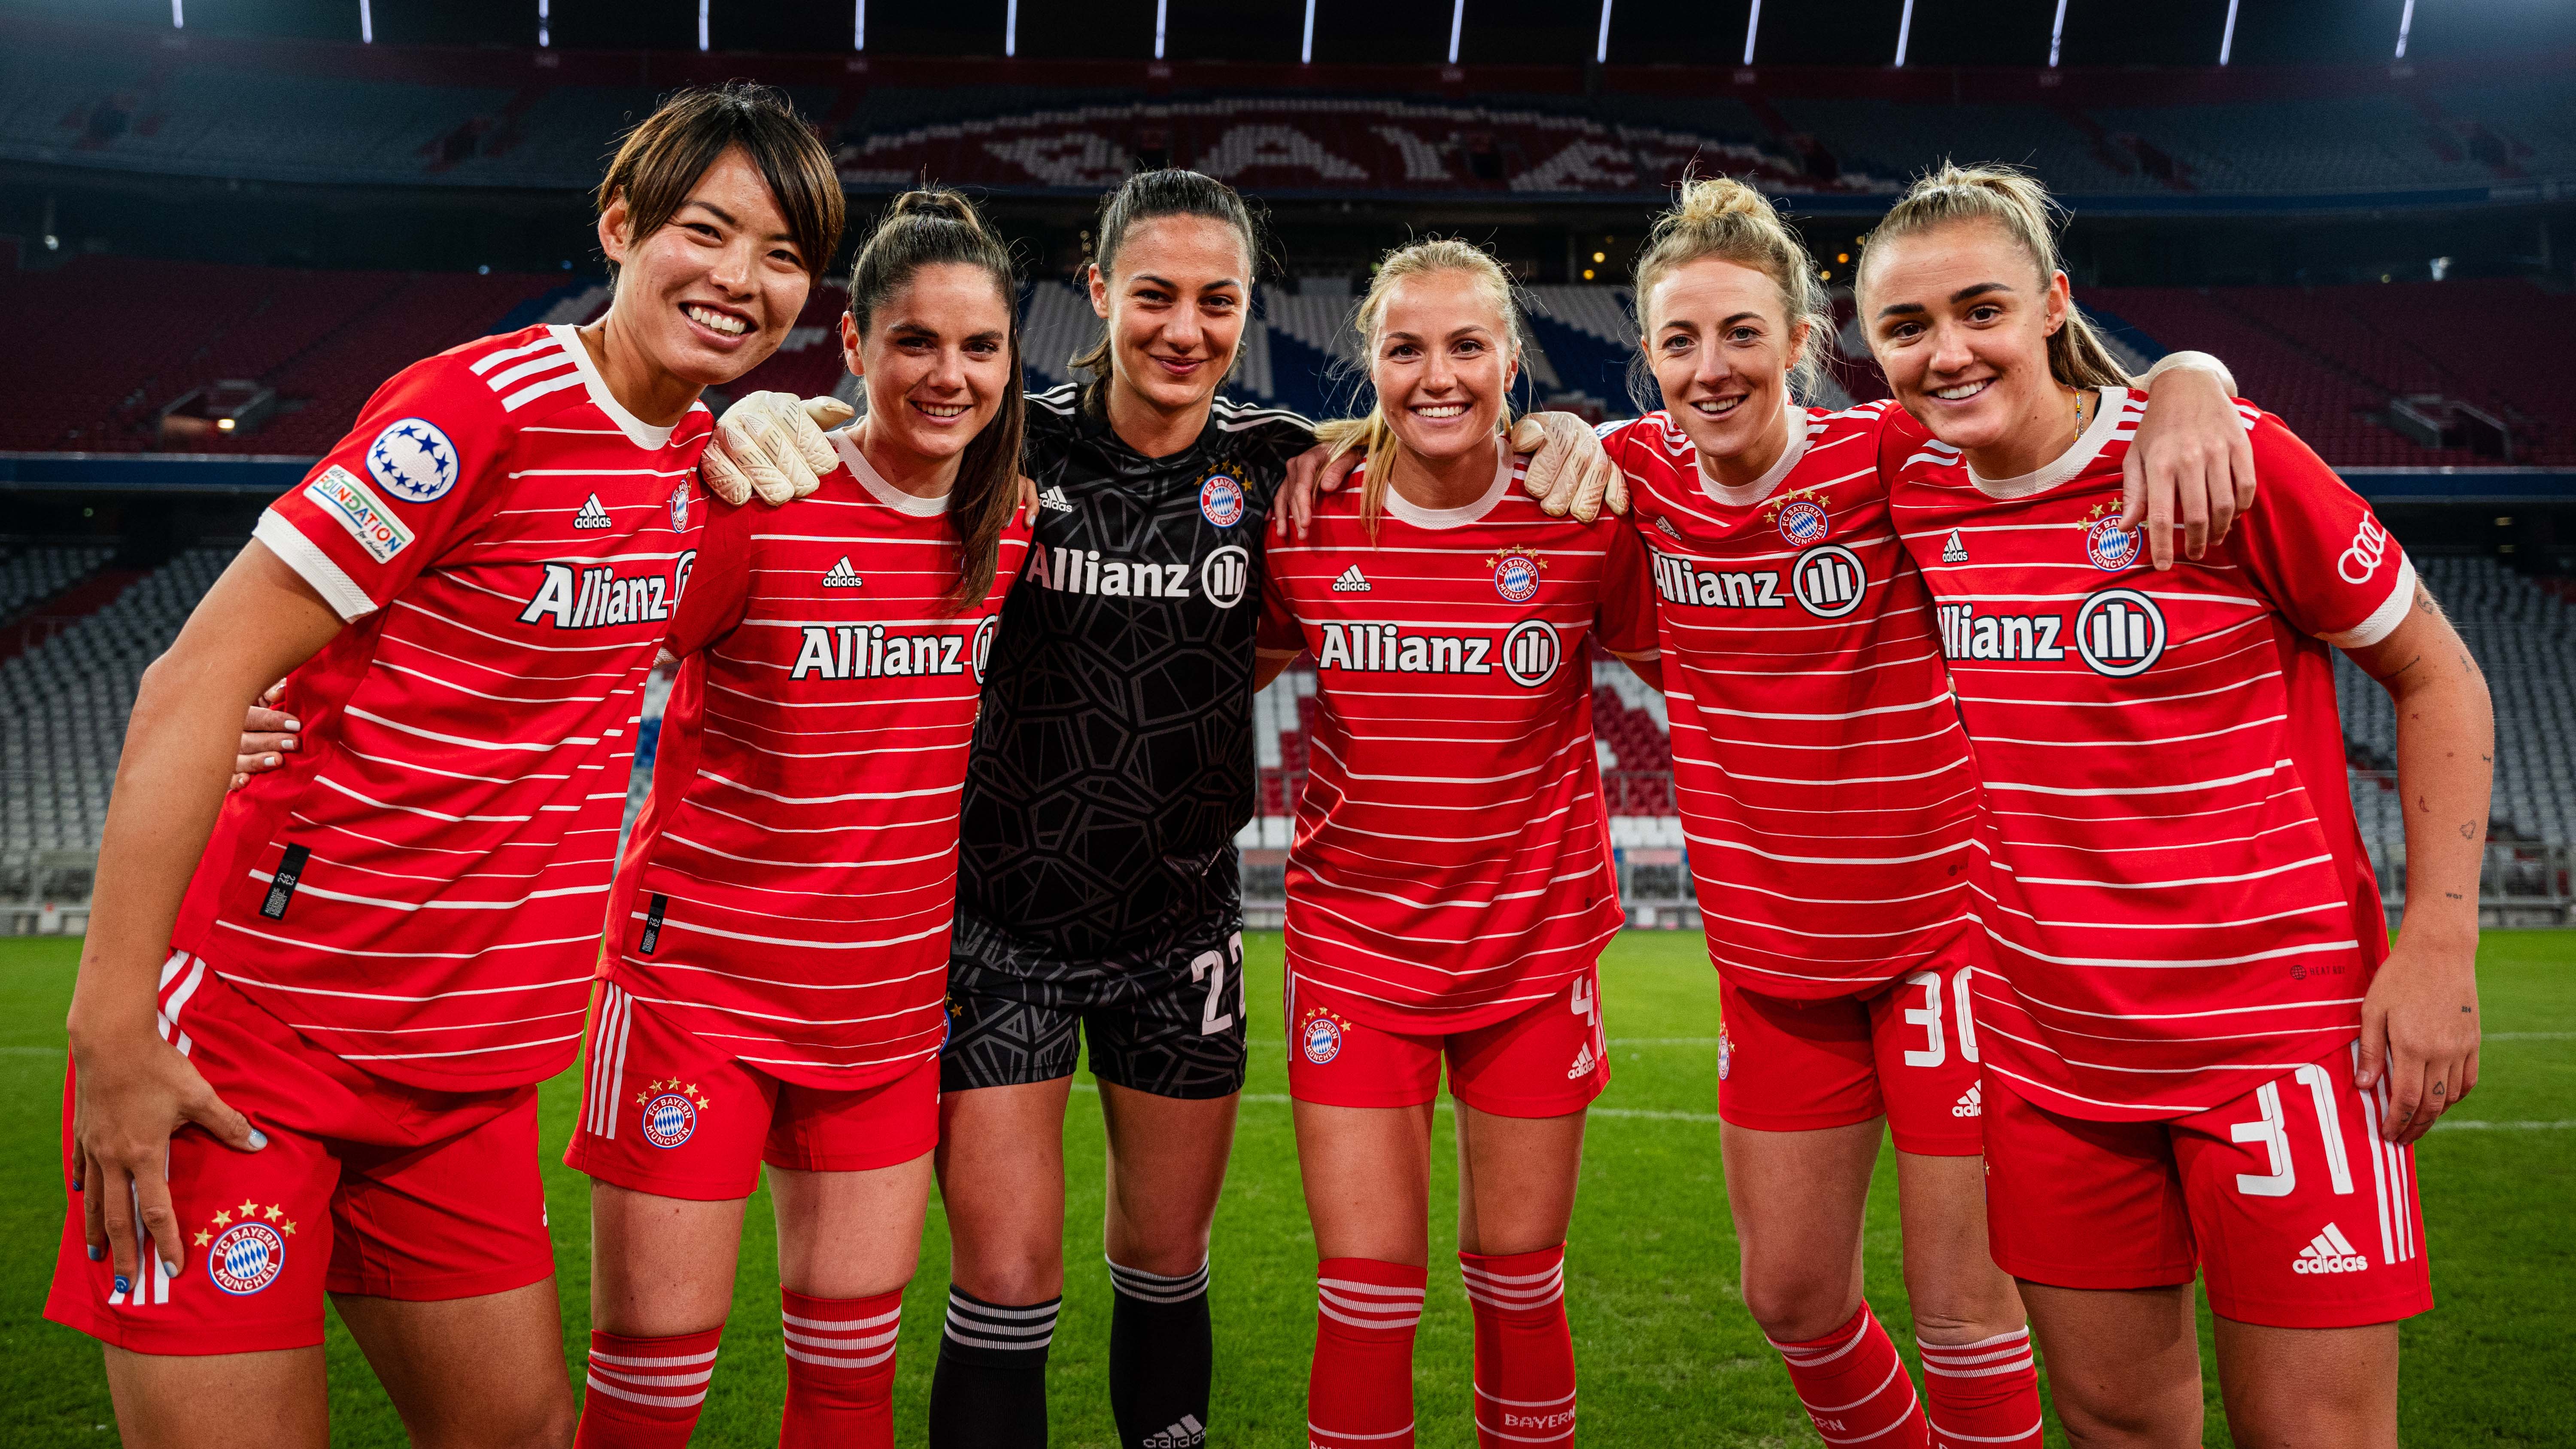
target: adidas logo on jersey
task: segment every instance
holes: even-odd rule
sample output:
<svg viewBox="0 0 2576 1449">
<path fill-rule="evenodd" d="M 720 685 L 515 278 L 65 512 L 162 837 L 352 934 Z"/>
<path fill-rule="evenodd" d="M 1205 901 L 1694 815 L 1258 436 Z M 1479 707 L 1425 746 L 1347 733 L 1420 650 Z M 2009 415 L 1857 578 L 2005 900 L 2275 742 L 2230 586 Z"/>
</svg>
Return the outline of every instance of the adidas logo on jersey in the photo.
<svg viewBox="0 0 2576 1449">
<path fill-rule="evenodd" d="M 1968 561 L 1968 553 L 1961 535 L 1955 528 L 1949 535 L 1942 552 L 1941 558 L 1944 563 L 1964 563 Z"/>
<path fill-rule="evenodd" d="M 1066 496 L 1061 485 L 1050 487 L 1039 494 L 1039 506 L 1046 511 L 1073 512 L 1073 505 Z"/>
<path fill-rule="evenodd" d="M 1980 1118 L 1982 1114 L 1981 1084 L 1973 1084 L 1954 1104 L 1951 1113 L 1955 1118 Z"/>
<path fill-rule="evenodd" d="M 594 492 L 587 499 L 577 513 L 573 523 L 574 528 L 584 530 L 606 529 L 612 526 L 612 519 Z"/>
<path fill-rule="evenodd" d="M 1158 1433 L 1147 1436 L 1139 1441 L 1143 1449 L 1197 1449 L 1207 1441 L 1204 1426 L 1191 1414 L 1184 1414 L 1179 1420 Z"/>
<path fill-rule="evenodd" d="M 1355 563 L 1334 581 L 1331 587 L 1333 592 L 1365 592 L 1371 589 L 1370 583 L 1362 574 Z"/>
<path fill-rule="evenodd" d="M 2335 1223 L 2331 1222 L 2294 1258 L 2293 1272 L 2308 1275 L 2366 1271 L 2370 1266 L 2368 1259 L 2358 1253 Z"/>
<path fill-rule="evenodd" d="M 843 556 L 834 563 L 821 580 L 821 588 L 856 588 L 862 586 L 862 579 L 852 568 L 847 557 Z"/>
<path fill-rule="evenodd" d="M 1579 1051 L 1567 1073 L 1567 1079 L 1572 1080 L 1578 1079 L 1590 1074 L 1597 1068 L 1598 1062 L 1588 1042 Z"/>
<path fill-rule="evenodd" d="M 1672 522 L 1669 516 L 1659 516 L 1655 521 L 1657 528 L 1668 536 L 1678 540 L 1680 536 L 1679 530 Z"/>
</svg>

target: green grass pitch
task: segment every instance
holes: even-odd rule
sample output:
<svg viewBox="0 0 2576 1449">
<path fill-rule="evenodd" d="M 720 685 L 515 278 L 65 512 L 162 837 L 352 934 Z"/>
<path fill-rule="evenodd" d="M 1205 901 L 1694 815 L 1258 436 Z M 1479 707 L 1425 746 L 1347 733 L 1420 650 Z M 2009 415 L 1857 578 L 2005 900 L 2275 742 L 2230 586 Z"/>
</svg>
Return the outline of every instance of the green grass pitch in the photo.
<svg viewBox="0 0 2576 1449">
<path fill-rule="evenodd" d="M 1615 1079 L 1592 1122 L 1568 1262 L 1568 1297 L 1581 1375 L 1583 1440 L 1594 1445 L 1756 1446 L 1818 1443 L 1736 1294 L 1736 1255 L 1720 1175 L 1714 1115 L 1716 987 L 1695 935 L 1631 932 L 1602 961 Z M 2419 1153 L 2438 1310 L 2405 1326 L 2404 1440 L 2422 1445 L 2576 1445 L 2576 1127 L 2576 934 L 2492 932 L 2481 953 L 2487 1041 L 2481 1086 L 2456 1115 L 2492 1127 L 2437 1131 Z M 78 945 L 59 939 L 0 939 L 0 1079 L 17 1108 L 0 1123 L 0 1443 L 41 1445 L 112 1443 L 113 1425 L 96 1347 L 40 1317 L 61 1220 L 59 1133 L 63 1019 Z M 1247 938 L 1255 1061 L 1213 1251 L 1218 1357 L 1214 1441 L 1223 1445 L 1302 1446 L 1303 1399 L 1313 1327 L 1312 1248 L 1297 1180 L 1278 1023 L 1279 937 Z M 1101 1131 L 1093 1098 L 1077 1093 L 1069 1131 L 1068 1292 L 1050 1364 L 1056 1444 L 1110 1445 L 1105 1379 L 1109 1285 L 1099 1257 Z M 738 1299 L 697 1443 L 774 1445 L 783 1381 L 771 1236 L 765 1202 L 752 1211 Z M 1470 1322 L 1454 1261 L 1454 1202 L 1434 1203 L 1432 1289 L 1416 1352 L 1422 1444 L 1470 1446 Z M 546 1167 L 565 1309 L 567 1362 L 579 1369 L 587 1324 L 586 1182 L 559 1164 L 577 1098 L 577 1072 L 546 1087 Z M 896 1415 L 901 1442 L 919 1444 L 946 1283 L 946 1230 L 934 1200 L 920 1272 L 907 1299 Z M 400 1446 L 399 1422 L 336 1322 L 330 1342 L 336 1444 Z M 1872 1198 L 1867 1266 L 1872 1301 L 1911 1360 L 1890 1166 L 1883 1162 Z M 1447 1143 L 1435 1144 L 1437 1194 L 1455 1191 Z M 2212 1380 L 2209 1445 L 2228 1443 Z"/>
</svg>

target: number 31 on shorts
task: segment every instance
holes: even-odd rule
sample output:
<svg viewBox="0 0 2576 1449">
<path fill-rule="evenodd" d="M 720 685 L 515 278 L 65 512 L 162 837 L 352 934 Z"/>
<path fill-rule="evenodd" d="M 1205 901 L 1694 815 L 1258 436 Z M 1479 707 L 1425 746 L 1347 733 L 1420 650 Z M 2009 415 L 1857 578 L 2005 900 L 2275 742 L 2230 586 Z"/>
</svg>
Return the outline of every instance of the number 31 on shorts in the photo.
<svg viewBox="0 0 2576 1449">
<path fill-rule="evenodd" d="M 1192 982 L 1204 982 L 1206 987 L 1201 1024 L 1201 1035 L 1214 1035 L 1231 1030 L 1236 1017 L 1224 1008 L 1229 951 L 1236 981 L 1240 983 L 1243 954 L 1241 936 L 1237 933 L 1230 938 L 1227 953 L 1212 949 L 1202 952 L 1191 961 Z"/>
</svg>

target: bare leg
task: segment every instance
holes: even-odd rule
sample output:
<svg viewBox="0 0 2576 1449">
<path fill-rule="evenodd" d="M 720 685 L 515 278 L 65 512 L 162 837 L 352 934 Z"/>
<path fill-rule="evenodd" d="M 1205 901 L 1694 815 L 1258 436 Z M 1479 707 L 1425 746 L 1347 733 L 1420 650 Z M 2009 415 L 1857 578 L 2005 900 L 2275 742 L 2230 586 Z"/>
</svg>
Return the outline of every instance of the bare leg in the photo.
<svg viewBox="0 0 2576 1449">
<path fill-rule="evenodd" d="M 400 1413 L 414 1449 L 557 1449 L 571 1442 L 576 1421 L 574 1398 L 564 1372 L 562 1324 L 556 1285 L 552 1278 L 504 1293 L 420 1303 L 351 1294 L 334 1295 L 334 1304 Z M 474 1374 L 459 1374 L 461 1364 L 474 1365 Z"/>
<path fill-rule="evenodd" d="M 986 1303 L 1035 1304 L 1061 1295 L 1064 1278 L 1062 1241 L 1064 1205 L 1063 1124 L 1072 1078 L 944 1093 L 940 1101 L 941 1135 L 934 1159 L 952 1237 L 952 1282 Z"/>
<path fill-rule="evenodd" d="M 697 1333 L 722 1326 L 732 1305 L 745 1200 L 695 1201 L 638 1192 L 593 1181 L 593 1328 L 626 1337 L 657 1338 Z"/>
<path fill-rule="evenodd" d="M 2396 1449 L 2400 1333 L 2395 1322 L 2349 1329 L 2305 1330 L 2253 1325 L 2220 1318 L 2216 1324 L 2216 1343 L 2223 1400 L 2234 1442 L 2252 1449 Z"/>
<path fill-rule="evenodd" d="M 1564 1243 L 1576 1192 L 1586 1114 L 1582 1111 L 1549 1118 L 1516 1118 L 1486 1113 L 1457 1102 L 1459 1170 L 1459 1242 L 1463 1251 L 1499 1256 L 1532 1252 Z"/>
<path fill-rule="evenodd" d="M 1901 1151 L 1896 1153 L 1903 1237 L 1904 1273 L 1918 1340 L 1946 1345 L 1975 1343 L 2022 1328 L 2026 1317 L 2014 1281 L 1993 1263 L 1987 1235 L 1982 1156 L 1924 1156 Z"/>
<path fill-rule="evenodd" d="M 225 1355 L 144 1355 L 107 1345 L 105 1352 L 106 1373 L 123 1443 L 153 1449 L 321 1449 L 328 1444 L 328 1404 L 324 1350 L 320 1347 Z"/>
<path fill-rule="evenodd" d="M 1299 1102 L 1292 1103 L 1303 1186 L 1320 1258 L 1362 1258 L 1416 1266 L 1428 1265 L 1428 1156 L 1434 1104 L 1397 1108 L 1352 1108 Z"/>
<path fill-rule="evenodd" d="M 2019 1285 L 2049 1377 L 2050 1395 L 2076 1449 L 2192 1449 L 2202 1443 L 2203 1403 L 2193 1296 L 2189 1285 L 2131 1290 L 2084 1290 L 2053 1287 L 2022 1280 Z"/>
<path fill-rule="evenodd" d="M 905 1287 L 917 1267 L 932 1173 L 932 1154 L 926 1153 L 912 1161 L 881 1169 L 852 1172 L 803 1172 L 772 1167 L 768 1170 L 775 1208 L 781 1285 L 791 1291 L 820 1299 L 853 1299 L 873 1296 Z"/>
<path fill-rule="evenodd" d="M 1230 1154 L 1238 1102 L 1236 1095 L 1204 1100 L 1167 1099 L 1105 1082 L 1099 1086 L 1108 1139 L 1107 1205 L 1104 1241 L 1109 1259 L 1123 1266 L 1165 1276 L 1193 1273 L 1206 1258 L 1212 1222 Z"/>
<path fill-rule="evenodd" d="M 1721 1124 L 1721 1143 L 1726 1184 L 1740 1245 L 1740 1289 L 1748 1310 L 1771 1340 L 1794 1343 L 1818 1339 L 1851 1320 L 1862 1300 L 1862 1223 L 1869 1183 L 1877 1157 L 1884 1119 L 1812 1131 L 1778 1132 Z M 1912 1223 L 1908 1222 L 1909 1271 L 1913 1252 Z"/>
</svg>

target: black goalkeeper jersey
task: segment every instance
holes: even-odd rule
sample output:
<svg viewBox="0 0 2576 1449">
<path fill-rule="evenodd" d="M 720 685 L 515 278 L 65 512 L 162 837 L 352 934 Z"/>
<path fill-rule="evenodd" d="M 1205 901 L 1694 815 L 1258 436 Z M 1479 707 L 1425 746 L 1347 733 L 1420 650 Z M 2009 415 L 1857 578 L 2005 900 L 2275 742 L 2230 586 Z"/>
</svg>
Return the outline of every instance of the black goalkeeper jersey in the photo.
<svg viewBox="0 0 2576 1449">
<path fill-rule="evenodd" d="M 1149 460 L 1120 440 L 1085 392 L 1070 384 L 1030 397 L 1025 462 L 1041 500 L 1028 567 L 1008 597 L 989 669 L 961 806 L 960 911 L 1010 937 L 1011 974 L 1088 974 L 1149 968 L 1181 943 L 1240 926 L 1237 836 L 1257 806 L 1252 687 L 1268 513 L 1289 459 L 1312 446 L 1311 423 L 1291 412 L 1217 400 L 1201 436 L 1177 454 Z"/>
</svg>

